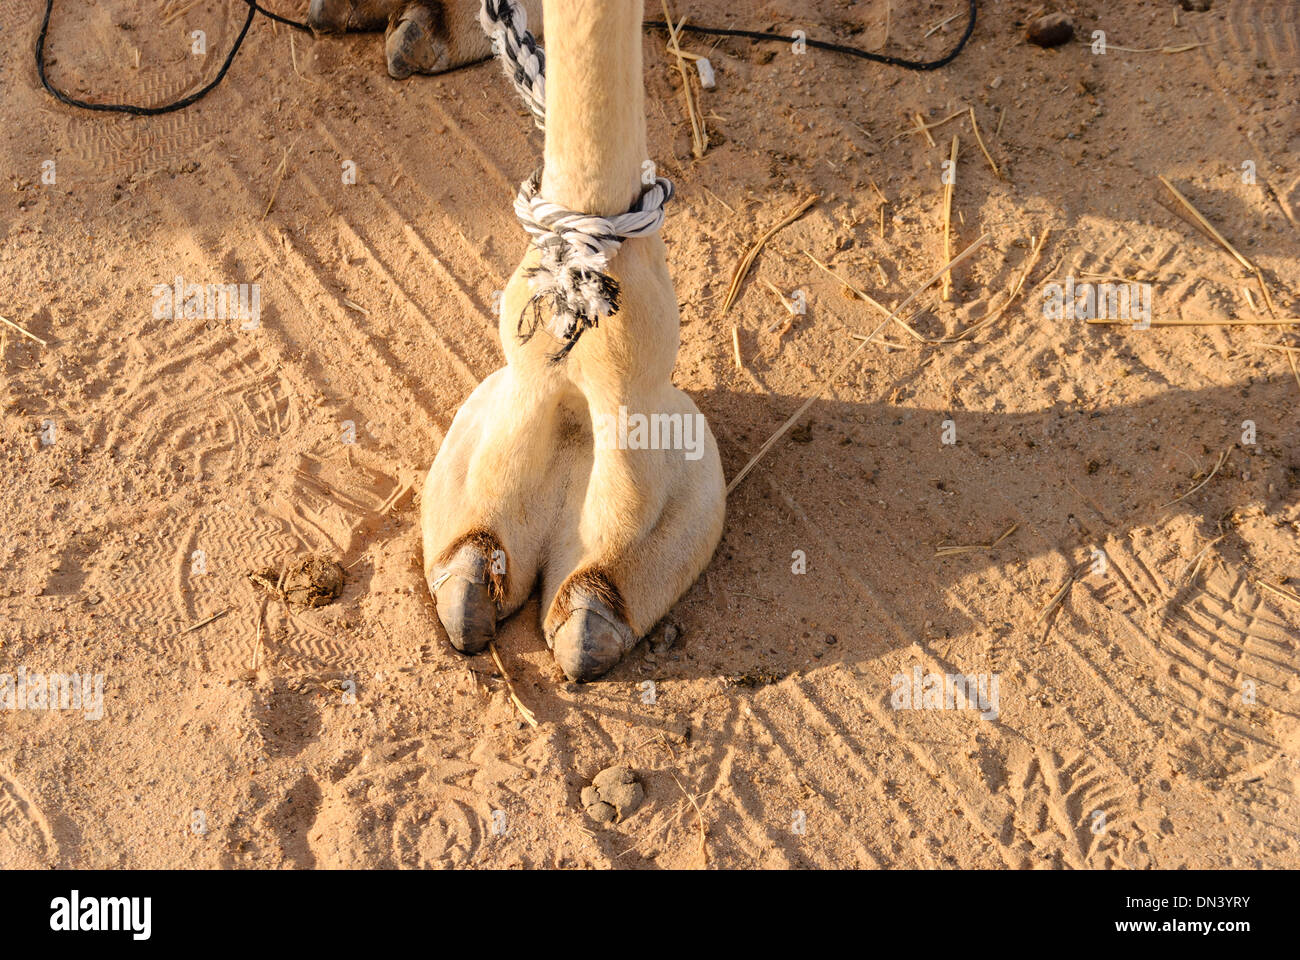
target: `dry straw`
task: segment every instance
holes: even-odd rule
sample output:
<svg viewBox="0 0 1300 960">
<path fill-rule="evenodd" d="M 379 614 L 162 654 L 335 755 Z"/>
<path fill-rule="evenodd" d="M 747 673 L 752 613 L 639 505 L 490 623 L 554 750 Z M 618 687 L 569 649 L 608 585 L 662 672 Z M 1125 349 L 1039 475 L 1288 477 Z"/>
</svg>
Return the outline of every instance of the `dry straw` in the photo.
<svg viewBox="0 0 1300 960">
<path fill-rule="evenodd" d="M 799 218 L 819 199 L 819 195 L 812 195 L 787 214 L 756 241 L 741 259 L 734 272 L 719 315 L 726 315 L 738 297 L 741 286 L 756 257 L 770 238 L 785 227 Z"/>
<path fill-rule="evenodd" d="M 984 234 L 970 245 L 940 271 L 930 277 L 910 294 L 900 305 L 873 330 L 868 339 L 862 341 L 829 376 L 820 383 L 812 394 L 781 427 L 776 430 L 728 484 L 727 493 L 731 492 L 766 455 L 780 438 L 789 430 L 824 393 L 829 385 L 841 375 L 885 326 L 927 289 L 940 279 L 943 273 L 971 256 L 989 240 L 990 234 Z"/>
<path fill-rule="evenodd" d="M 33 334 L 21 326 L 0 315 L 0 321 L 24 336 L 38 343 L 43 346 L 48 346 L 47 341 Z"/>
<path fill-rule="evenodd" d="M 668 51 L 673 54 L 680 73 L 692 137 L 692 153 L 696 159 L 702 158 L 708 146 L 708 138 L 704 118 L 700 115 L 695 102 L 695 97 L 686 66 L 684 53 L 680 48 L 680 32 L 687 19 L 685 15 L 674 28 L 674 19 L 669 9 L 667 0 L 663 0 L 662 5 L 669 34 Z"/>
<path fill-rule="evenodd" d="M 536 718 L 532 711 L 526 707 L 516 693 L 511 676 L 504 665 L 496 647 L 495 641 L 490 641 L 489 648 L 492 658 L 506 685 L 509 697 L 519 712 L 523 720 L 533 727 L 538 725 Z"/>
<path fill-rule="evenodd" d="M 1253 273 L 1260 286 L 1264 301 L 1270 317 L 1276 318 L 1276 314 L 1270 293 L 1262 275 L 1260 268 L 1238 251 L 1191 203 L 1164 175 L 1157 175 L 1160 181 L 1193 217 L 1198 225 L 1203 229 L 1246 269 Z"/>
<path fill-rule="evenodd" d="M 1005 179 L 998 166 L 990 154 L 981 136 L 973 106 L 970 109 L 970 118 L 975 138 L 980 149 L 996 176 L 1000 179 Z"/>
<path fill-rule="evenodd" d="M 1013 534 L 1018 527 L 1018 523 L 1012 523 L 1001 535 L 991 542 L 984 544 L 943 546 L 936 549 L 935 557 L 950 556 L 982 551 L 988 551 L 993 549 Z"/>
<path fill-rule="evenodd" d="M 1181 496 L 1167 503 L 1160 505 L 1163 507 L 1171 506 L 1182 501 L 1193 495 L 1207 484 L 1217 473 L 1227 459 L 1230 448 L 1224 450 L 1220 456 L 1217 463 L 1207 476 L 1191 489 Z"/>
<path fill-rule="evenodd" d="M 949 166 L 944 184 L 943 217 L 943 254 L 945 263 L 951 260 L 951 221 L 953 192 L 955 187 L 959 142 L 958 136 L 954 135 L 951 145 Z M 950 299 L 951 289 L 951 270 L 945 270 L 942 278 L 941 299 L 946 300 Z"/>
</svg>

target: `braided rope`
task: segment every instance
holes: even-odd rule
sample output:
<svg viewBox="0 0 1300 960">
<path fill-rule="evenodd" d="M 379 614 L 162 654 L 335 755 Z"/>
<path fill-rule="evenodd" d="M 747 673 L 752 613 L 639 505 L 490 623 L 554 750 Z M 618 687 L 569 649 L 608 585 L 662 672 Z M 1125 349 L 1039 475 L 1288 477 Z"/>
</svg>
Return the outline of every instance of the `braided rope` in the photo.
<svg viewBox="0 0 1300 960">
<path fill-rule="evenodd" d="M 482 28 L 491 39 L 494 52 L 501 61 L 504 71 L 532 113 L 537 129 L 544 129 L 545 115 L 545 59 L 543 51 L 527 28 L 527 14 L 517 0 L 483 0 L 478 19 Z"/>
<path fill-rule="evenodd" d="M 553 311 L 548 330 L 563 345 L 553 359 L 558 360 L 567 355 L 585 330 L 597 326 L 600 319 L 618 312 L 620 285 L 604 271 L 624 240 L 648 236 L 660 229 L 664 219 L 664 204 L 673 197 L 673 184 L 662 176 L 646 186 L 628 212 L 609 217 L 574 212 L 540 196 L 541 170 L 522 184 L 514 204 L 515 213 L 541 255 L 540 263 L 526 271 L 533 294 L 520 317 L 518 331 L 521 340 L 529 340 L 540 323 L 544 306 Z M 479 19 L 506 73 L 530 110 L 539 129 L 545 129 L 545 54 L 527 28 L 527 15 L 517 0 L 483 0 Z"/>
</svg>

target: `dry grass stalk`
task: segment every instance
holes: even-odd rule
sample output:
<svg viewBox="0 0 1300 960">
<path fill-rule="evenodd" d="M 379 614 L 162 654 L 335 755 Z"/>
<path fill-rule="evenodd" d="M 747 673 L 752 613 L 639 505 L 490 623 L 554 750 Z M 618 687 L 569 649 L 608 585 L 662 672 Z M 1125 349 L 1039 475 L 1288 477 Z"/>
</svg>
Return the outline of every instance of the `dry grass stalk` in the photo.
<svg viewBox="0 0 1300 960">
<path fill-rule="evenodd" d="M 0 316 L 0 321 L 20 334 L 44 346 L 48 347 L 47 341 L 33 334 L 21 326 L 9 320 L 3 316 Z"/>
<path fill-rule="evenodd" d="M 269 214 L 273 206 L 279 190 L 280 186 L 287 171 L 287 162 L 292 151 L 296 145 L 296 141 L 285 150 L 281 161 L 277 168 L 277 178 L 266 207 L 261 219 L 265 219 Z"/>
<path fill-rule="evenodd" d="M 181 17 L 197 4 L 198 0 L 190 0 L 190 2 L 174 9 L 169 14 L 165 9 L 162 20 L 163 25 L 169 25 Z"/>
<path fill-rule="evenodd" d="M 934 147 L 938 144 L 931 135 L 927 126 L 919 113 L 914 115 L 915 125 L 924 135 L 930 147 Z"/>
<path fill-rule="evenodd" d="M 1296 594 L 1273 585 L 1259 578 L 1252 578 L 1252 582 L 1256 585 L 1263 588 L 1276 595 L 1286 598 L 1300 605 L 1300 595 Z"/>
<path fill-rule="evenodd" d="M 713 199 L 734 215 L 737 213 L 733 207 L 707 187 L 703 187 L 704 191 Z"/>
<path fill-rule="evenodd" d="M 700 844 L 701 870 L 708 866 L 707 831 L 701 807 L 695 797 L 688 793 L 676 775 L 670 771 L 675 782 L 683 794 L 694 808 L 698 818 Z"/>
<path fill-rule="evenodd" d="M 258 669 L 262 647 L 262 642 L 264 625 L 263 620 L 263 614 L 265 610 L 265 604 L 264 602 L 258 614 L 257 629 L 250 672 L 256 673 Z"/>
<path fill-rule="evenodd" d="M 703 117 L 699 115 L 690 78 L 680 46 L 680 31 L 687 19 L 684 15 L 682 19 L 674 28 L 674 19 L 670 12 L 667 0 L 662 0 L 662 5 L 669 34 L 668 51 L 673 54 L 680 73 L 692 136 L 692 152 L 696 159 L 702 158 L 708 146 L 708 139 Z"/>
<path fill-rule="evenodd" d="M 1181 571 L 1179 578 L 1189 585 L 1195 581 L 1208 551 L 1216 544 L 1222 540 L 1222 535 L 1206 544 Z"/>
<path fill-rule="evenodd" d="M 805 249 L 801 251 L 821 269 L 834 279 L 841 283 L 844 289 L 855 297 L 871 305 L 893 320 L 914 339 L 923 343 L 930 342 L 900 317 L 893 316 L 890 310 L 860 289 L 854 286 Z"/>
<path fill-rule="evenodd" d="M 962 16 L 962 12 L 958 12 L 939 21 L 932 25 L 922 37 L 927 38 L 960 16 Z"/>
<path fill-rule="evenodd" d="M 1203 229 L 1245 268 L 1255 276 L 1260 286 L 1264 301 L 1271 317 L 1276 317 L 1272 299 L 1259 267 L 1237 250 L 1191 203 L 1163 174 L 1157 177 L 1173 195 L 1194 218 L 1197 224 Z"/>
<path fill-rule="evenodd" d="M 768 439 L 728 484 L 726 492 L 730 493 L 766 455 L 775 444 L 806 412 L 824 393 L 830 384 L 840 376 L 887 324 L 926 290 L 941 278 L 942 271 L 931 276 L 912 293 L 861 342 L 830 375 L 820 383 L 810 397 Z M 970 257 L 989 240 L 990 234 L 984 234 L 975 241 L 944 267 L 945 271 Z"/>
<path fill-rule="evenodd" d="M 317 81 L 302 75 L 299 69 L 296 58 L 296 48 L 293 31 L 289 33 L 291 49 L 291 62 L 294 73 L 301 79 L 316 86 Z"/>
<path fill-rule="evenodd" d="M 942 119 L 926 125 L 919 114 L 915 114 L 915 124 L 903 130 L 886 141 L 886 146 L 902 138 L 919 132 L 924 133 L 931 147 L 937 145 L 930 135 L 929 131 L 945 124 L 956 118 L 966 114 L 966 110 L 962 109 L 952 113 Z"/>
<path fill-rule="evenodd" d="M 742 359 L 739 340 L 738 327 L 732 326 L 732 343 L 734 360 L 738 371 L 742 373 L 745 371 Z"/>
<path fill-rule="evenodd" d="M 963 331 L 950 337 L 946 337 L 936 342 L 945 343 L 958 342 L 972 335 L 998 319 L 1012 304 L 1021 293 L 1028 277 L 1040 258 L 1051 229 L 1044 229 L 1027 258 L 1025 266 L 1006 300 L 982 320 Z"/>
<path fill-rule="evenodd" d="M 1175 327 L 1182 326 L 1190 327 L 1213 326 L 1250 326 L 1291 325 L 1300 324 L 1300 318 L 1257 318 L 1251 319 L 1155 320 L 1150 321 L 1151 326 Z M 1116 318 L 1090 318 L 1085 321 L 1091 325 L 1108 325 L 1131 326 L 1135 321 Z"/>
<path fill-rule="evenodd" d="M 176 636 L 190 633 L 199 629 L 226 615 L 230 608 L 226 608 L 217 613 L 197 622 L 176 634 Z"/>
<path fill-rule="evenodd" d="M 801 251 L 818 267 L 842 285 L 844 289 L 857 298 L 872 305 L 886 315 L 890 313 L 889 309 L 839 275 L 826 264 L 805 249 Z"/>
<path fill-rule="evenodd" d="M 998 166 L 991 156 L 983 140 L 979 130 L 973 106 L 970 109 L 970 117 L 975 138 L 980 149 L 996 176 L 1000 179 L 1005 179 Z"/>
<path fill-rule="evenodd" d="M 1063 600 L 1068 593 L 1073 584 L 1077 581 L 1079 574 L 1076 572 L 1071 575 L 1043 608 L 1038 615 L 1035 622 L 1035 628 L 1039 627 Z"/>
<path fill-rule="evenodd" d="M 1217 473 L 1227 459 L 1230 448 L 1224 450 L 1215 466 L 1206 477 L 1186 493 L 1172 501 L 1161 505 L 1161 508 L 1171 506 L 1186 499 L 1194 494 L 1210 482 Z"/>
<path fill-rule="evenodd" d="M 492 658 L 506 685 L 509 697 L 519 712 L 523 720 L 533 727 L 538 725 L 536 718 L 532 711 L 524 705 L 516 693 L 511 676 L 504 665 L 496 647 L 495 641 L 490 641 L 489 648 Z"/>
<path fill-rule="evenodd" d="M 905 345 L 886 340 L 879 337 L 875 337 L 865 334 L 854 333 L 850 335 L 854 340 L 872 342 L 887 348 L 897 350 L 906 349 Z"/>
<path fill-rule="evenodd" d="M 954 134 L 951 146 L 948 173 L 944 186 L 943 251 L 945 263 L 951 259 L 951 219 L 953 194 L 955 186 L 957 162 L 959 147 L 959 138 Z M 950 299 L 951 289 L 951 276 L 950 271 L 946 271 L 943 276 L 941 287 L 941 299 L 946 300 Z"/>
<path fill-rule="evenodd" d="M 1207 45 L 1203 42 L 1178 45 L 1147 48 L 1129 48 L 1110 44 L 1106 44 L 1106 51 L 1115 51 L 1135 53 L 1151 53 L 1174 54 L 1186 52 Z"/>
<path fill-rule="evenodd" d="M 984 544 L 964 545 L 942 546 L 936 549 L 936 557 L 956 555 L 974 552 L 991 550 L 1013 534 L 1018 527 L 1018 523 L 1012 523 L 1003 533 L 992 542 Z"/>
<path fill-rule="evenodd" d="M 762 282 L 776 295 L 788 313 L 792 314 L 796 313 L 796 307 L 777 287 L 765 278 Z"/>
<path fill-rule="evenodd" d="M 757 256 L 769 239 L 786 226 L 798 219 L 819 199 L 819 195 L 811 195 L 759 238 L 742 258 L 733 274 L 720 314 L 725 316 L 737 299 L 745 277 Z"/>
</svg>

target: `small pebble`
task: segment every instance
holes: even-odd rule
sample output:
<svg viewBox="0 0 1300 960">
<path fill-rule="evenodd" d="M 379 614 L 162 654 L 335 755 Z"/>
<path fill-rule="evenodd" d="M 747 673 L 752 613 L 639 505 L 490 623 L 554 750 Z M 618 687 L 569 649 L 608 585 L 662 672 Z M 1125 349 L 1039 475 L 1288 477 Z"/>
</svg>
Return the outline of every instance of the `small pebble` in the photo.
<svg viewBox="0 0 1300 960">
<path fill-rule="evenodd" d="M 1030 42 L 1043 47 L 1053 47 L 1061 45 L 1070 41 L 1074 34 L 1074 26 L 1072 20 L 1063 13 L 1053 13 L 1037 19 L 1029 25 L 1026 35 Z"/>
</svg>

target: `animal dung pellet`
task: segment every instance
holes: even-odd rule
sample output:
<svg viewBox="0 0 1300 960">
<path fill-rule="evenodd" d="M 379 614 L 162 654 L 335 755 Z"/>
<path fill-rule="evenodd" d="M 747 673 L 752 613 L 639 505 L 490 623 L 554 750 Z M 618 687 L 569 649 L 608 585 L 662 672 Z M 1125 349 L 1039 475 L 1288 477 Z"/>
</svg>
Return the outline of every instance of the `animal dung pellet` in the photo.
<svg viewBox="0 0 1300 960">
<path fill-rule="evenodd" d="M 341 595 L 347 577 L 342 566 L 328 557 L 313 555 L 305 558 L 292 566 L 279 571 L 272 568 L 248 574 L 249 578 L 290 604 L 308 607 L 319 607 L 330 603 Z"/>
<path fill-rule="evenodd" d="M 1067 15 L 1058 12 L 1038 18 L 1029 24 L 1026 35 L 1030 42 L 1043 47 L 1054 47 L 1069 42 L 1074 36 L 1074 26 L 1072 21 Z"/>
<path fill-rule="evenodd" d="M 644 789 L 631 770 L 625 766 L 614 766 L 600 771 L 593 779 L 592 784 L 581 791 L 581 801 L 588 815 L 598 822 L 605 823 L 622 820 L 640 806 L 644 796 Z"/>
</svg>

